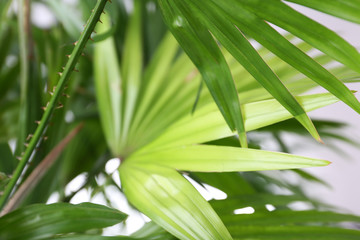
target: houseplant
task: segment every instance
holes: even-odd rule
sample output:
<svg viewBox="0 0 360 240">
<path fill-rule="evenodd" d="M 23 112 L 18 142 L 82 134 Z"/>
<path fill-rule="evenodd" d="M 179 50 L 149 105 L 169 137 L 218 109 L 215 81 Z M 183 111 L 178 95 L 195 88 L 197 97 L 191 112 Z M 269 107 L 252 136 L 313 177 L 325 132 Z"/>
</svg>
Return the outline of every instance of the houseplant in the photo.
<svg viewBox="0 0 360 240">
<path fill-rule="evenodd" d="M 248 138 L 246 132 L 255 130 L 274 133 L 287 126 L 290 131 L 299 131 L 298 121 L 317 141 L 321 140 L 315 125 L 324 132 L 338 124 L 318 121 L 313 124 L 305 112 L 342 100 L 359 113 L 360 106 L 353 94 L 342 82 L 356 81 L 360 56 L 356 50 L 334 33 L 300 14 L 280 1 L 181 1 L 133 1 L 133 9 L 127 9 L 123 1 L 80 1 L 74 10 L 82 12 L 83 17 L 76 18 L 62 1 L 44 1 L 54 12 L 61 24 L 44 31 L 30 25 L 29 1 L 19 1 L 18 20 L 8 15 L 9 1 L 4 1 L 1 11 L 3 44 L 2 61 L 7 61 L 1 77 L 3 133 L 1 170 L 5 185 L 1 200 L 4 215 L 0 220 L 0 237 L 7 239 L 113 239 L 109 237 L 101 237 L 101 229 L 124 220 L 126 215 L 115 209 L 107 191 L 110 186 L 119 194 L 123 193 L 131 204 L 154 221 L 130 237 L 112 237 L 116 239 L 171 239 L 175 237 L 183 239 L 313 239 L 321 237 L 327 239 L 358 238 L 359 232 L 353 229 L 342 228 L 341 222 L 359 222 L 359 217 L 330 211 L 318 211 L 324 206 L 306 197 L 300 187 L 284 183 L 259 172 L 243 173 L 249 171 L 288 169 L 328 165 L 327 161 L 262 150 Z M 292 1 L 355 22 L 359 22 L 358 12 L 360 5 L 357 1 L 335 1 L 328 3 L 317 1 Z M 218 188 L 227 194 L 227 199 L 207 202 L 190 183 L 189 179 Z M 88 203 L 77 205 L 68 204 L 81 189 L 88 189 L 94 195 L 99 194 L 107 200 L 108 207 Z M 116 157 L 120 163 L 121 187 L 104 168 L 109 159 Z M 85 183 L 74 192 L 67 193 L 66 187 L 72 178 L 87 172 Z M 292 35 L 281 36 L 266 21 L 277 25 L 305 41 L 291 44 Z M 310 203 L 313 209 L 305 211 L 294 211 L 287 205 L 295 201 Z M 299 96 L 319 84 L 331 93 Z M 292 196 L 278 195 L 268 188 L 272 184 L 291 191 Z M 251 205 L 256 213 L 249 215 L 234 214 L 234 210 Z M 55 191 L 58 195 L 58 204 L 48 205 L 44 204 Z M 316 47 L 324 53 L 312 58 L 304 53 Z M 298 169 L 296 174 L 313 181 L 320 180 Z M 342 64 L 328 70 L 321 66 L 335 60 Z M 79 38 L 76 28 L 83 19 L 88 19 Z M 267 48 L 254 48 L 249 42 L 250 37 Z M 9 142 L 16 138 L 16 147 L 13 154 L 9 148 Z M 278 123 L 293 117 L 297 120 Z M 269 211 L 269 206 L 275 207 L 276 211 Z M 6 79 L 20 79 L 17 83 Z M 15 186 L 20 179 L 20 187 Z"/>
</svg>

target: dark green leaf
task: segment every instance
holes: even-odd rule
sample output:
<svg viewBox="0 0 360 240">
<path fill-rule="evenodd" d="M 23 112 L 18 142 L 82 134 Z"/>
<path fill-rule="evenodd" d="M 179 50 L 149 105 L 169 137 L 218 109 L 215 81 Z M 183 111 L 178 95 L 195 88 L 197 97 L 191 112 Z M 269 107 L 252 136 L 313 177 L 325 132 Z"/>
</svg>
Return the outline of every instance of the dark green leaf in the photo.
<svg viewBox="0 0 360 240">
<path fill-rule="evenodd" d="M 225 215 L 225 216 L 233 214 L 234 210 L 239 208 L 252 207 L 255 209 L 265 209 L 265 204 L 270 204 L 276 207 L 282 207 L 286 205 L 296 201 L 300 201 L 304 202 L 307 200 L 302 197 L 295 195 L 276 195 L 258 192 L 253 194 L 245 194 L 229 197 L 223 200 L 214 200 L 210 201 L 211 204 L 220 216 Z M 230 216 L 229 219 L 236 218 L 236 216 L 240 216 L 239 218 L 244 215 L 238 215 Z M 250 215 L 250 217 L 254 215 Z"/>
<path fill-rule="evenodd" d="M 318 49 L 331 56 L 346 65 L 355 70 L 360 71 L 360 55 L 355 48 L 335 33 L 317 22 L 301 14 L 282 2 L 278 0 L 258 1 L 260 0 L 244 0 L 246 1 L 241 1 L 244 6 L 263 19 L 268 21 L 288 31 L 314 46 Z"/>
<path fill-rule="evenodd" d="M 333 0 L 329 1 L 317 0 L 287 0 L 285 1 L 297 3 L 323 12 L 339 17 L 356 23 L 360 23 L 360 14 L 359 16 L 360 8 L 360 1 L 358 0 Z"/>
<path fill-rule="evenodd" d="M 199 23 L 195 15 L 191 13 L 185 4 L 181 1 L 176 1 L 160 0 L 159 2 L 164 14 L 164 18 L 168 26 L 184 50 L 189 56 L 202 74 L 204 80 L 228 125 L 233 130 L 237 130 L 239 134 L 241 144 L 246 148 L 247 144 L 245 131 L 239 102 L 236 89 L 229 69 L 225 60 L 220 50 L 212 36 L 204 26 Z M 223 77 L 219 81 L 219 76 Z"/>
<path fill-rule="evenodd" d="M 139 230 L 131 235 L 132 237 L 137 238 L 141 238 L 151 240 L 163 240 L 176 239 L 175 237 L 168 233 L 168 232 L 152 221 L 148 223 L 147 223 Z"/>
<path fill-rule="evenodd" d="M 243 4 L 236 0 L 220 1 L 211 0 L 214 2 L 227 13 L 227 15 L 240 30 L 249 35 L 272 52 L 310 78 L 326 89 L 355 110 L 360 114 L 360 104 L 352 92 L 340 81 L 312 59 L 296 47 L 285 38 L 268 24 L 246 8 Z"/>
<path fill-rule="evenodd" d="M 58 239 L 59 240 L 147 240 L 144 238 L 137 238 L 125 236 L 114 236 L 110 237 L 98 235 L 72 235 L 63 237 L 48 238 L 45 240 L 54 240 Z M 156 238 L 156 240 L 162 240 L 162 238 Z M 149 238 L 148 240 L 150 240 Z"/>
<path fill-rule="evenodd" d="M 125 219 L 126 215 L 117 210 L 100 205 L 88 203 L 84 203 L 77 205 L 62 203 L 48 205 L 42 204 L 31 205 L 14 211 L 0 218 L 0 239 L 15 240 L 25 240 L 46 239 L 54 236 L 58 234 L 73 233 L 79 233 L 91 229 L 99 229 L 110 226 L 120 222 Z"/>
<path fill-rule="evenodd" d="M 270 92 L 272 96 L 280 102 L 297 120 L 303 124 L 306 129 L 318 140 L 321 140 L 315 128 L 306 114 L 304 110 L 277 76 L 272 71 L 262 59 L 254 48 L 236 26 L 230 22 L 223 11 L 207 1 L 197 1 L 193 4 L 188 0 L 188 6 L 193 6 L 192 9 L 193 13 L 197 15 L 208 28 L 222 44 L 244 67 L 266 90 Z"/>
<path fill-rule="evenodd" d="M 342 214 L 331 212 L 323 212 L 314 210 L 306 211 L 277 210 L 270 212 L 257 212 L 256 210 L 254 214 L 238 214 L 226 215 L 221 218 L 227 226 L 233 225 L 242 226 L 280 226 L 303 225 L 307 225 L 316 223 L 327 224 L 325 223 L 348 222 L 360 222 L 360 217 L 352 215 L 346 214 Z"/>
<path fill-rule="evenodd" d="M 238 226 L 229 226 L 229 230 L 235 239 L 242 239 L 273 240 L 277 240 L 282 239 L 287 240 L 291 239 L 292 240 L 337 240 L 341 239 L 354 240 L 358 240 L 360 236 L 360 231 L 348 229 L 335 228 L 310 226 Z"/>
<path fill-rule="evenodd" d="M 11 174 L 15 168 L 16 167 L 17 161 L 14 157 L 8 144 L 9 143 L 0 143 L 0 172 L 5 172 L 3 173 Z"/>
</svg>

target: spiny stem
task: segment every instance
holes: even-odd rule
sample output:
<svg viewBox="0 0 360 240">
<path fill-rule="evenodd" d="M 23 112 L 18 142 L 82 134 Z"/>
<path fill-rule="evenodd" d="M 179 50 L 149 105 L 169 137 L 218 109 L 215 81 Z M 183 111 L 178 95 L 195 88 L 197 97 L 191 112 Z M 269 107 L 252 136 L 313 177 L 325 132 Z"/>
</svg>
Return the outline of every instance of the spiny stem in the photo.
<svg viewBox="0 0 360 240">
<path fill-rule="evenodd" d="M 76 43 L 63 72 L 62 73 L 58 83 L 51 99 L 50 100 L 38 126 L 22 158 L 16 168 L 12 178 L 9 183 L 6 187 L 3 194 L 0 199 L 0 209 L 2 209 L 13 191 L 15 190 L 16 184 L 29 160 L 42 137 L 53 112 L 58 106 L 59 99 L 70 76 L 73 71 L 78 60 L 81 55 L 84 48 L 101 15 L 108 0 L 98 0 L 94 9 L 86 25 L 84 30 L 81 34 L 79 39 Z"/>
<path fill-rule="evenodd" d="M 54 148 L 50 152 L 32 172 L 29 176 L 10 199 L 4 209 L 0 212 L 0 216 L 5 215 L 16 207 L 24 198 L 36 185 L 40 181 L 47 171 L 55 162 L 58 157 L 69 143 L 79 132 L 82 128 L 84 124 L 80 123 Z"/>
</svg>

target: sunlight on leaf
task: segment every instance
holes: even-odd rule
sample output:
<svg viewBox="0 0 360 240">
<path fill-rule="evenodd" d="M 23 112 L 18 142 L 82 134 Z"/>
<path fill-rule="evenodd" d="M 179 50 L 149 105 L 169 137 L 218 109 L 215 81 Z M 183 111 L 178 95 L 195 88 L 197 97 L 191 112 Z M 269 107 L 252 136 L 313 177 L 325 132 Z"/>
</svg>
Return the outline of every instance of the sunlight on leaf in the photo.
<svg viewBox="0 0 360 240">
<path fill-rule="evenodd" d="M 141 211 L 172 234 L 181 239 L 232 239 L 225 227 L 217 215 L 210 206 L 187 180 L 177 172 L 170 168 L 154 165 L 149 165 L 137 164 L 130 161 L 120 166 L 120 175 L 123 188 L 128 199 Z"/>
<path fill-rule="evenodd" d="M 144 147 L 141 151 L 147 151 L 151 149 L 165 148 L 206 142 L 234 135 L 235 134 L 227 129 L 226 124 L 219 113 L 216 111 L 216 107 L 210 105 L 197 111 L 193 116 L 189 115 L 180 120 L 168 129 L 159 137 L 149 145 Z M 243 109 L 245 118 L 245 126 L 247 131 L 249 131 L 291 118 L 291 114 L 281 105 L 275 100 L 266 100 L 243 105 Z M 305 110 L 309 111 L 332 104 L 339 100 L 331 94 L 315 94 L 307 96 L 297 97 L 298 101 L 303 105 Z"/>
<path fill-rule="evenodd" d="M 175 148 L 169 148 L 157 151 L 149 152 L 142 154 L 137 154 L 135 153 L 127 160 L 143 164 L 154 164 L 169 167 L 183 171 L 206 172 L 223 172 L 246 171 L 258 171 L 267 170 L 286 169 L 301 168 L 317 166 L 325 166 L 329 164 L 328 161 L 309 158 L 287 154 L 253 149 L 246 149 L 230 147 L 203 145 L 192 145 Z"/>
</svg>

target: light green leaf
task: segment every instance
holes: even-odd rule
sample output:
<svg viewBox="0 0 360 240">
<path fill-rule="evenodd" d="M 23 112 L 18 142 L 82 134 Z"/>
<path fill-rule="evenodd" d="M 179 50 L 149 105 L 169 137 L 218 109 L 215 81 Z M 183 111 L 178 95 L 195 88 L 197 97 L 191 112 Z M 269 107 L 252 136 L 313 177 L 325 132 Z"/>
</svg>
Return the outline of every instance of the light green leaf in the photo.
<svg viewBox="0 0 360 240">
<path fill-rule="evenodd" d="M 122 68 L 123 72 L 122 76 L 123 82 L 122 89 L 124 89 L 124 101 L 123 124 L 121 136 L 122 138 L 122 142 L 126 141 L 130 125 L 134 114 L 137 97 L 139 91 L 142 78 L 143 57 L 142 38 L 142 10 L 141 12 L 142 6 L 141 0 L 134 0 L 134 10 L 127 28 L 127 32 L 126 37 L 122 62 Z"/>
<path fill-rule="evenodd" d="M 330 163 L 327 161 L 281 153 L 252 149 L 206 145 L 193 145 L 189 146 L 186 146 L 174 148 L 170 148 L 143 154 L 138 154 L 134 153 L 128 160 L 145 164 L 154 164 L 172 168 L 183 171 L 206 172 L 223 172 L 246 171 L 259 171 L 266 170 L 289 169 L 301 168 L 317 166 L 325 166 Z"/>
<path fill-rule="evenodd" d="M 197 86 L 201 79 L 195 67 L 186 54 L 182 53 L 179 57 L 170 64 L 168 63 L 164 63 L 158 64 L 156 72 L 162 71 L 165 67 L 167 69 L 162 78 L 152 77 L 148 87 L 151 89 L 155 90 L 151 99 L 146 100 L 144 98 L 140 107 L 143 107 L 145 103 L 147 107 L 147 111 L 142 113 L 146 114 L 141 118 L 139 112 L 136 116 L 137 124 L 135 122 L 132 126 L 134 132 L 130 137 L 133 142 L 131 144 L 142 146 L 155 138 L 167 127 L 175 121 L 189 112 L 194 100 L 193 93 L 194 86 Z M 169 49 L 179 50 L 179 46 L 173 36 L 169 33 L 164 40 L 164 44 L 167 38 L 171 38 L 171 44 L 164 46 L 163 50 L 166 51 L 161 54 L 168 55 Z M 145 91 L 143 95 L 148 95 Z M 172 58 L 167 61 L 171 62 Z M 161 46 L 159 50 L 163 48 Z"/>
<path fill-rule="evenodd" d="M 120 67 L 116 52 L 115 44 L 113 37 L 108 37 L 108 38 L 95 44 L 94 51 L 94 75 L 98 107 L 103 130 L 109 147 L 114 155 L 119 155 L 121 149 L 119 149 L 121 129 L 121 125 L 122 99 L 123 95 L 121 87 L 122 77 L 121 79 Z M 98 24 L 96 30 L 100 34 L 110 29 L 110 20 L 108 16 L 103 16 L 102 19 L 103 24 Z"/>
<path fill-rule="evenodd" d="M 149 150 L 158 149 L 208 142 L 214 140 L 234 135 L 227 127 L 225 122 L 222 118 L 221 114 L 216 110 L 215 106 L 209 106 L 197 111 L 194 115 L 189 115 L 180 120 L 170 127 L 160 136 L 150 144 L 144 147 L 140 152 L 145 152 Z M 245 125 L 247 132 L 291 118 L 292 116 L 284 107 L 275 100 L 266 100 L 243 105 L 243 109 L 245 118 Z M 297 97 L 297 99 L 306 111 L 309 111 L 329 105 L 338 101 L 337 98 L 330 94 L 315 94 L 313 95 Z"/>
<path fill-rule="evenodd" d="M 188 181 L 175 170 L 165 167 L 148 164 L 147 165 L 134 163 L 128 159 L 120 167 L 120 176 L 123 189 L 125 194 L 131 203 L 142 212 L 173 235 L 181 239 L 196 239 L 200 240 L 207 239 L 232 239 L 226 228 L 211 207 Z"/>
<path fill-rule="evenodd" d="M 39 204 L 31 205 L 14 211 L 0 218 L 0 239 L 15 240 L 27 240 L 48 239 L 56 235 L 61 234 L 81 232 L 91 229 L 99 229 L 110 226 L 120 222 L 125 219 L 126 215 L 116 210 L 100 205 L 89 203 L 83 203 L 78 205 L 74 205 L 65 203 L 50 204 L 52 205 Z"/>
<path fill-rule="evenodd" d="M 138 104 L 136 112 L 133 120 L 131 123 L 131 130 L 129 134 L 129 138 L 131 138 L 135 135 L 144 122 L 148 121 L 147 116 L 151 110 L 154 102 L 158 101 L 157 97 L 167 91 L 165 89 L 167 77 L 166 79 L 169 68 L 171 68 L 172 62 L 178 50 L 178 45 L 176 41 L 172 35 L 169 33 L 165 35 L 162 41 L 159 45 L 155 53 L 145 71 L 143 81 L 141 85 L 140 93 L 138 95 Z M 135 139 L 136 142 L 139 139 Z M 133 140 L 132 138 L 129 141 Z"/>
<path fill-rule="evenodd" d="M 230 71 L 224 58 L 218 46 L 209 31 L 200 23 L 195 15 L 191 14 L 185 4 L 181 1 L 160 0 L 159 3 L 163 11 L 165 21 L 179 43 L 200 71 L 207 86 L 231 130 L 237 129 L 242 146 L 247 147 L 247 142 L 239 101 L 234 83 Z M 220 81 L 219 76 L 223 77 Z"/>
</svg>

